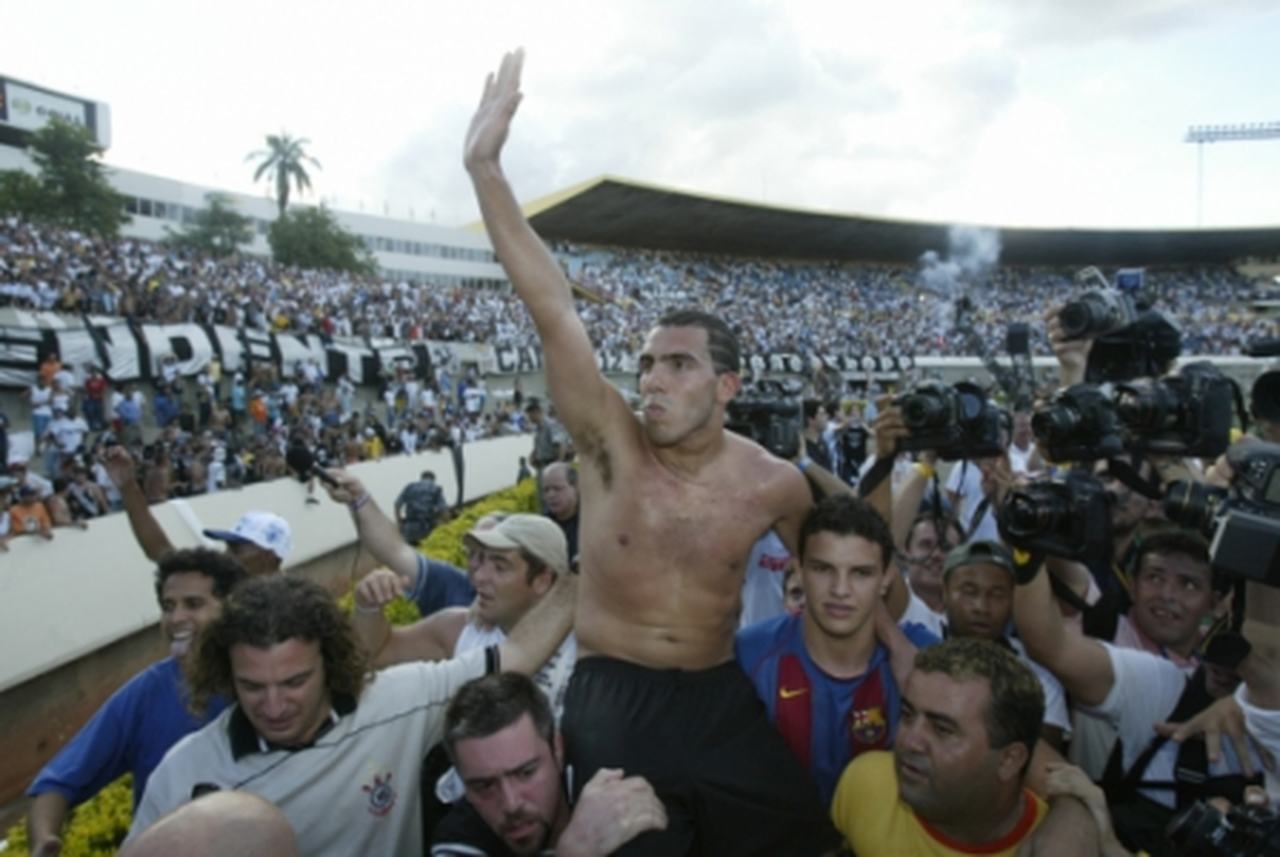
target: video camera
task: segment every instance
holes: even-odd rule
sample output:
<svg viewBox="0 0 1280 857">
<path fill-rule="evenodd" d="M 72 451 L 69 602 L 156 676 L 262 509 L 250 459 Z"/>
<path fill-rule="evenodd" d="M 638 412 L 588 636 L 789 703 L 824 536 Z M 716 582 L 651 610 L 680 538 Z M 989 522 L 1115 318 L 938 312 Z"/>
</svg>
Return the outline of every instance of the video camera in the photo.
<svg viewBox="0 0 1280 857">
<path fill-rule="evenodd" d="M 798 454 L 803 430 L 802 402 L 796 390 L 777 380 L 761 379 L 746 395 L 740 394 L 729 402 L 724 426 L 729 430 L 753 440 L 778 457 L 791 461 Z"/>
<path fill-rule="evenodd" d="M 1002 538 L 1011 545 L 1032 552 L 1043 552 L 1052 556 L 1084 561 L 1106 561 L 1112 548 L 1110 503 L 1106 490 L 1097 478 L 1084 470 L 1071 470 L 1063 480 L 1042 481 L 1009 491 L 997 512 L 997 523 Z"/>
<path fill-rule="evenodd" d="M 899 445 L 899 451 L 934 450 L 941 459 L 951 461 L 1000 455 L 1005 451 L 1011 426 L 1009 415 L 989 400 L 982 388 L 972 383 L 961 382 L 951 386 L 929 380 L 897 398 L 893 402 L 901 409 L 903 421 L 910 433 Z"/>
<path fill-rule="evenodd" d="M 1199 530 L 1211 539 L 1210 559 L 1213 569 L 1238 580 L 1251 580 L 1280 588 L 1280 445 L 1261 441 L 1237 446 L 1228 452 L 1228 460 L 1235 473 L 1230 489 L 1198 482 L 1176 481 L 1169 486 L 1163 501 L 1166 517 L 1180 525 Z"/>
</svg>

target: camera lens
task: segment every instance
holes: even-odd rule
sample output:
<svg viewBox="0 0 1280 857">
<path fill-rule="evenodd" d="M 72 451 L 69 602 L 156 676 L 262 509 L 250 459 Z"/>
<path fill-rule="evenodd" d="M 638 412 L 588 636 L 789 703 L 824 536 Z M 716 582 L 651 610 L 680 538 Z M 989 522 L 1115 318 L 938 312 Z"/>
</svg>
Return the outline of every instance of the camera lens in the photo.
<svg viewBox="0 0 1280 857">
<path fill-rule="evenodd" d="M 1065 440 L 1072 437 L 1080 424 L 1079 412 L 1075 409 L 1058 404 L 1035 413 L 1032 417 L 1032 426 L 1033 432 L 1037 439 L 1046 444 L 1052 444 L 1061 439 Z"/>
<path fill-rule="evenodd" d="M 1050 528 L 1054 519 L 1054 509 L 1043 502 L 1044 499 L 1025 492 L 1015 492 L 1010 494 L 1004 508 L 1005 525 L 1011 534 L 1022 537 L 1032 536 Z"/>
<path fill-rule="evenodd" d="M 1126 386 L 1117 392 L 1116 401 L 1117 412 L 1122 421 L 1135 431 L 1154 433 L 1162 430 L 1170 423 L 1176 421 L 1179 403 L 1176 396 L 1160 381 L 1147 384 Z"/>
<path fill-rule="evenodd" d="M 945 401 L 935 394 L 915 394 L 909 396 L 903 401 L 902 408 L 903 421 L 908 429 L 916 430 L 938 424 L 945 424 L 946 408 Z"/>
<path fill-rule="evenodd" d="M 1058 315 L 1058 321 L 1064 336 L 1069 339 L 1077 339 L 1086 336 L 1096 325 L 1094 306 L 1086 300 L 1080 300 L 1064 305 Z"/>
</svg>

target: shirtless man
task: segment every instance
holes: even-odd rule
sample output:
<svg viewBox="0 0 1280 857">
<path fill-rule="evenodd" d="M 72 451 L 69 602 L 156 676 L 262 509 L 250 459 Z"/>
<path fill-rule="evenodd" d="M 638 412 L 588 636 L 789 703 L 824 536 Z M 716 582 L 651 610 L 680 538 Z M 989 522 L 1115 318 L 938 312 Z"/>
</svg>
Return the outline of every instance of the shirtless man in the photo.
<svg viewBox="0 0 1280 857">
<path fill-rule="evenodd" d="M 746 559 L 756 537 L 772 527 L 794 554 L 797 534 L 811 501 L 800 471 L 723 427 L 726 406 L 740 387 L 738 343 L 722 320 L 689 310 L 667 314 L 649 334 L 640 357 L 641 414 L 637 415 L 595 368 L 595 355 L 561 268 L 526 221 L 498 160 L 518 103 L 522 53 L 517 51 L 487 80 L 482 101 L 467 133 L 465 160 L 491 242 L 540 334 L 550 396 L 581 457 L 581 578 L 576 621 L 580 658 L 570 685 L 563 724 L 576 782 L 586 782 L 603 765 L 647 777 L 667 806 L 668 830 L 643 834 L 619 854 L 683 854 L 695 846 L 705 853 L 812 854 L 839 844 L 813 786 L 766 720 L 749 682 L 733 662 L 733 639 Z"/>
</svg>

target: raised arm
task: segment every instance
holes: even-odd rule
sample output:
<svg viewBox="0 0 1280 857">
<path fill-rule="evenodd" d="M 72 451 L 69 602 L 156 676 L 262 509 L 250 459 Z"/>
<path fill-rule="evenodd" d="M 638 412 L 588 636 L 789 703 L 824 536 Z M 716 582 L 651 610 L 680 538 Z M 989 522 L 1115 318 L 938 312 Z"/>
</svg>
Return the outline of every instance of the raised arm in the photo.
<svg viewBox="0 0 1280 857">
<path fill-rule="evenodd" d="M 1028 583 L 1017 586 L 1014 598 L 1014 615 L 1019 636 L 1026 646 L 1027 654 L 1054 674 L 1077 703 L 1089 706 L 1101 705 L 1115 682 L 1111 660 L 1102 644 L 1067 626 L 1054 600 L 1047 573 L 1041 571 Z"/>
<path fill-rule="evenodd" d="M 101 461 L 119 492 L 135 539 L 149 560 L 158 561 L 165 554 L 173 549 L 173 545 L 150 511 L 148 502 L 137 479 L 135 462 L 123 446 L 115 445 L 106 448 Z"/>
<path fill-rule="evenodd" d="M 403 540 L 394 522 L 389 519 L 355 476 L 340 469 L 331 469 L 326 471 L 334 480 L 336 484 L 323 483 L 332 500 L 347 505 L 351 510 L 360 543 L 369 550 L 377 562 L 387 567 L 410 585 L 418 573 L 418 553 Z"/>
<path fill-rule="evenodd" d="M 616 404 L 609 405 L 612 391 L 596 368 L 594 350 L 574 307 L 571 288 L 560 266 L 527 221 L 502 170 L 499 157 L 521 98 L 520 85 L 523 50 L 505 54 L 498 72 L 487 77 L 482 98 L 468 130 L 463 159 L 473 184 L 485 226 L 499 259 L 517 293 L 528 309 L 541 340 L 549 392 L 567 429 L 578 442 L 607 416 L 627 409 L 620 397 L 612 396 Z"/>
</svg>

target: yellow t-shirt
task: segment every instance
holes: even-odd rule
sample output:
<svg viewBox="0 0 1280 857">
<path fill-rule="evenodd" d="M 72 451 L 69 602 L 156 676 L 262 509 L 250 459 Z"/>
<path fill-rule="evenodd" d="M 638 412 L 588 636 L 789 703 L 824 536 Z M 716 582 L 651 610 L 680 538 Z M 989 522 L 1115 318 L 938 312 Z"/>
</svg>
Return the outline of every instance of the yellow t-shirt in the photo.
<svg viewBox="0 0 1280 857">
<path fill-rule="evenodd" d="M 917 818 L 912 809 L 899 799 L 892 752 L 874 751 L 860 754 L 847 767 L 841 777 L 831 806 L 834 824 L 858 857 L 900 857 L 904 855 L 921 855 L 925 857 L 966 857 L 970 855 L 986 855 L 990 857 L 1013 857 L 1021 841 L 1033 831 L 1047 812 L 1047 804 L 1029 790 L 1024 790 L 1024 809 L 1014 829 L 999 840 L 980 845 L 955 842 Z"/>
</svg>

